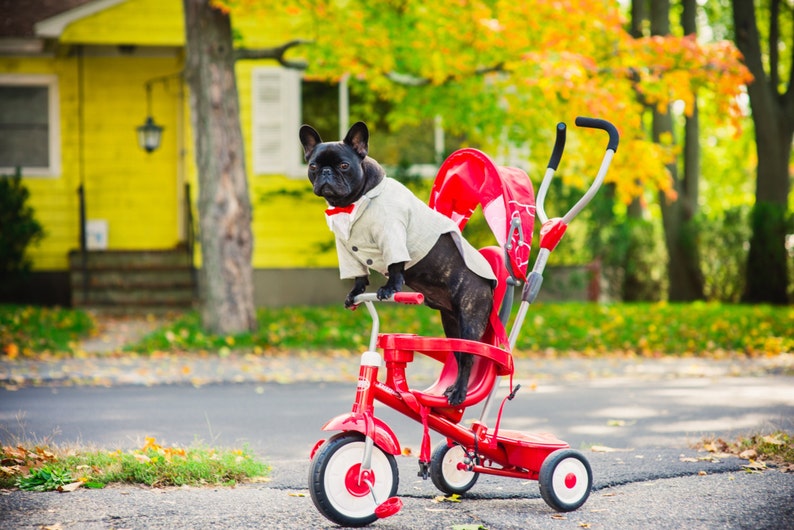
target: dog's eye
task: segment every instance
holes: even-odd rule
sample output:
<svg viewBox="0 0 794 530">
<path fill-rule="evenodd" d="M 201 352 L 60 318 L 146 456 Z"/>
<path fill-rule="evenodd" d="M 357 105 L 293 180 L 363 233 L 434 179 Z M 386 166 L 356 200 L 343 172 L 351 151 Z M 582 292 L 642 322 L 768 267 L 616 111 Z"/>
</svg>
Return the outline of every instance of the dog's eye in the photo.
<svg viewBox="0 0 794 530">
<path fill-rule="evenodd" d="M 309 165 L 310 170 L 315 171 L 317 169 L 317 165 L 314 163 L 313 163 Z"/>
<path fill-rule="evenodd" d="M 343 163 L 339 166 L 341 170 L 346 170 L 350 167 L 348 163 Z"/>
</svg>

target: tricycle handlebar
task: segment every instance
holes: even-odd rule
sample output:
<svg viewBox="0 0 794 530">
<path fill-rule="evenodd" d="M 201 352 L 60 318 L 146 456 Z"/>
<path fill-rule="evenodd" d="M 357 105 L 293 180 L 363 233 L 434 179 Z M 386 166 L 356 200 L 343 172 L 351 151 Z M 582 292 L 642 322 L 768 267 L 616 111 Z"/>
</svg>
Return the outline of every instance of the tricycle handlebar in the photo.
<svg viewBox="0 0 794 530">
<path fill-rule="evenodd" d="M 376 293 L 365 293 L 358 295 L 354 298 L 354 304 L 357 305 L 367 302 L 392 302 L 410 305 L 418 305 L 424 303 L 424 296 L 422 293 L 414 292 L 398 292 L 388 299 L 379 299 Z"/>
<path fill-rule="evenodd" d="M 369 351 L 375 351 L 379 329 L 379 318 L 373 302 L 393 302 L 411 305 L 418 305 L 424 303 L 424 294 L 416 292 L 397 292 L 392 297 L 385 299 L 379 299 L 376 293 L 365 293 L 357 295 L 354 299 L 354 304 L 353 309 L 360 304 L 365 304 L 373 323 L 371 331 L 369 346 Z"/>
</svg>

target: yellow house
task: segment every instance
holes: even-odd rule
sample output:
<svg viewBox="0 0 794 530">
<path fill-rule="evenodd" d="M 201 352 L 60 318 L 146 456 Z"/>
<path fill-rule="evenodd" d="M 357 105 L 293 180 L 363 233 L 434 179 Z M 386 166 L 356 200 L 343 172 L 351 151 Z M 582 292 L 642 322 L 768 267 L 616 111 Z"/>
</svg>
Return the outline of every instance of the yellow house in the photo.
<svg viewBox="0 0 794 530">
<path fill-rule="evenodd" d="M 179 305 L 194 299 L 195 285 L 175 270 L 192 267 L 196 203 L 195 180 L 188 99 L 182 73 L 185 62 L 182 0 L 78 0 L 13 2 L 2 0 L 0 22 L 0 175 L 9 175 L 20 166 L 37 218 L 46 232 L 42 242 L 29 250 L 33 265 L 33 279 L 18 290 L 24 302 L 70 304 Z M 245 61 L 236 64 L 250 194 L 254 212 L 254 257 L 256 302 L 259 306 L 341 301 L 347 288 L 338 278 L 332 238 L 322 215 L 323 201 L 309 193 L 297 133 L 301 120 L 301 73 L 267 60 Z M 289 40 L 284 28 L 261 27 L 266 21 L 232 21 L 249 46 L 276 46 Z M 163 128 L 159 146 L 149 153 L 139 145 L 136 131 L 149 118 Z M 155 293 L 148 299 L 131 298 L 131 292 L 143 292 L 147 287 Z M 149 275 L 135 279 L 129 269 L 148 269 Z M 158 256 L 177 254 L 176 262 L 159 261 Z M 121 292 L 98 294 L 110 286 Z"/>
</svg>

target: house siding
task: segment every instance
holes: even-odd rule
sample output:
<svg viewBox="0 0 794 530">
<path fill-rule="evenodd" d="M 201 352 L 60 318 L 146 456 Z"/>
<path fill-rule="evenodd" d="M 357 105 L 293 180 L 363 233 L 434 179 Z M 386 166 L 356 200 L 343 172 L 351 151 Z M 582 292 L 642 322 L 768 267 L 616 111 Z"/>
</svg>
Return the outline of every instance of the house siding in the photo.
<svg viewBox="0 0 794 530">
<path fill-rule="evenodd" d="M 59 127 L 61 160 L 59 174 L 40 176 L 22 175 L 31 193 L 30 202 L 45 231 L 45 239 L 28 251 L 35 271 L 67 271 L 69 252 L 80 247 L 78 187 L 84 183 L 87 220 L 107 220 L 109 250 L 164 249 L 176 247 L 184 240 L 183 184 L 191 183 L 194 218 L 198 191 L 187 89 L 179 75 L 184 66 L 184 31 L 181 0 L 129 0 L 66 25 L 52 56 L 0 56 L 0 74 L 48 74 L 57 76 L 60 111 Z M 252 124 L 251 89 L 252 69 L 264 65 L 275 66 L 275 61 L 240 61 L 236 66 L 251 204 L 253 208 L 253 268 L 278 270 L 324 268 L 331 270 L 337 268 L 333 239 L 323 217 L 324 201 L 312 194 L 306 178 L 254 174 L 251 153 Z M 288 41 L 288 27 L 265 20 L 246 19 L 236 26 L 247 46 L 270 46 Z M 146 82 L 151 84 L 152 117 L 164 130 L 161 146 L 150 154 L 138 147 L 135 129 L 147 118 Z M 294 138 L 296 156 L 300 158 L 299 140 Z"/>
</svg>

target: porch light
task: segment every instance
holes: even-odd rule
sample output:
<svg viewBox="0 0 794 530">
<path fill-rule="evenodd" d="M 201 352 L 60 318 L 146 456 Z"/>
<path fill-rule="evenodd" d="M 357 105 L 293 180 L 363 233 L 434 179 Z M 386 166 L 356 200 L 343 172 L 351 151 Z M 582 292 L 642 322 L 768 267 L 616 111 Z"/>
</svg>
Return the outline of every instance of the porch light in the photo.
<svg viewBox="0 0 794 530">
<path fill-rule="evenodd" d="M 151 106 L 151 83 L 145 85 L 147 96 L 147 117 L 143 125 L 137 127 L 138 142 L 140 147 L 150 153 L 157 149 L 160 145 L 163 129 L 163 127 L 155 123 L 152 117 Z"/>
<path fill-rule="evenodd" d="M 137 127 L 138 141 L 140 147 L 150 153 L 158 148 L 160 144 L 163 127 L 156 124 L 150 115 L 142 126 Z"/>
</svg>

